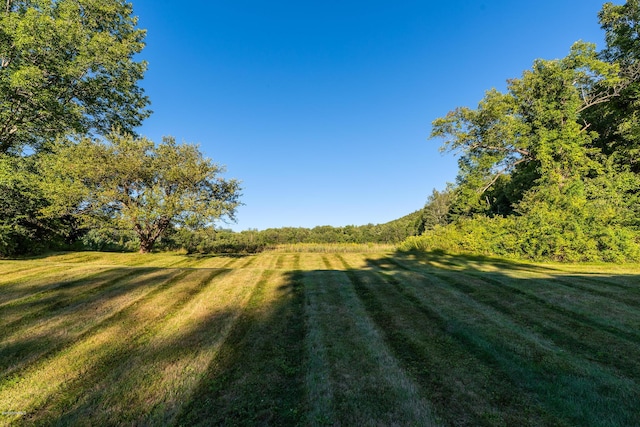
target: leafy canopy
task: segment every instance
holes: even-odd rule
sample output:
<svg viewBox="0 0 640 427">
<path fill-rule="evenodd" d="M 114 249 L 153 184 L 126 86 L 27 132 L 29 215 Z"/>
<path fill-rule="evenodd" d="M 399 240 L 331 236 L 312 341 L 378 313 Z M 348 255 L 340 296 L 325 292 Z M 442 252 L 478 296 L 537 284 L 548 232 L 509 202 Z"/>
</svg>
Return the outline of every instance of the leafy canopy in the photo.
<svg viewBox="0 0 640 427">
<path fill-rule="evenodd" d="M 455 194 L 446 218 L 449 224 L 442 227 L 436 226 L 410 244 L 428 250 L 437 248 L 504 255 L 523 255 L 534 259 L 623 261 L 640 259 L 640 100 L 640 0 L 628 0 L 624 5 L 604 4 L 599 16 L 608 46 L 598 53 L 593 44 L 577 42 L 566 57 L 554 60 L 538 60 L 517 79 L 509 80 L 506 93 L 489 90 L 476 109 L 461 107 L 434 121 L 431 136 L 444 138 L 443 150 L 458 152 L 460 166 Z"/>
<path fill-rule="evenodd" d="M 589 130 L 590 124 L 583 121 L 580 112 L 611 99 L 624 84 L 618 76 L 619 66 L 599 60 L 594 45 L 580 42 L 573 46 L 568 56 L 559 60 L 537 60 L 531 69 L 524 72 L 522 78 L 510 80 L 507 93 L 501 93 L 496 90 L 489 91 L 475 110 L 465 107 L 461 107 L 434 121 L 431 136 L 445 138 L 443 150 L 460 152 L 458 182 L 463 203 L 473 212 L 491 208 L 483 195 L 496 184 L 504 184 L 504 176 L 519 183 L 519 193 L 511 196 L 514 201 L 520 200 L 525 192 L 537 185 L 565 186 L 570 181 L 584 177 L 599 167 L 593 160 L 592 142 L 599 135 Z"/>
<path fill-rule="evenodd" d="M 86 134 L 92 132 L 103 135 L 115 128 L 131 133 L 149 114 L 147 98 L 137 84 L 146 69 L 146 62 L 134 61 L 134 56 L 142 50 L 145 31 L 136 28 L 137 19 L 132 16 L 132 5 L 123 0 L 7 0 L 0 14 L 0 153 L 19 152 L 26 145 L 36 149 L 62 135 L 72 133 Z"/>
<path fill-rule="evenodd" d="M 105 140 L 82 138 L 76 143 L 68 143 L 59 148 L 56 153 L 44 157 L 43 171 L 46 175 L 46 184 L 53 200 L 49 214 L 72 213 L 90 224 L 108 221 L 116 227 L 133 229 L 140 240 L 141 252 L 150 252 L 157 239 L 164 235 L 169 228 L 177 226 L 192 229 L 206 226 L 223 217 L 233 219 L 237 207 L 240 189 L 238 181 L 225 179 L 220 176 L 224 169 L 203 156 L 195 144 L 177 144 L 174 138 L 164 138 L 162 143 L 157 145 L 145 138 L 110 133 Z"/>
</svg>

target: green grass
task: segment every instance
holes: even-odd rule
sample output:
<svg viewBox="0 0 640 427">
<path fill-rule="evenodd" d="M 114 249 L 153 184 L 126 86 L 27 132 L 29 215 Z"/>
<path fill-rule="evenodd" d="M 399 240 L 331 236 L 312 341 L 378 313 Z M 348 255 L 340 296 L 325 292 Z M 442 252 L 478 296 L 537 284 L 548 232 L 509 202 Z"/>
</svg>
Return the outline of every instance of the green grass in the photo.
<svg viewBox="0 0 640 427">
<path fill-rule="evenodd" d="M 533 425 L 640 426 L 640 266 L 535 264 L 481 257 L 396 253 L 384 247 L 314 245 L 288 248 L 243 257 L 164 254 L 64 253 L 38 258 L 0 261 L 0 425 L 392 425 Z"/>
</svg>

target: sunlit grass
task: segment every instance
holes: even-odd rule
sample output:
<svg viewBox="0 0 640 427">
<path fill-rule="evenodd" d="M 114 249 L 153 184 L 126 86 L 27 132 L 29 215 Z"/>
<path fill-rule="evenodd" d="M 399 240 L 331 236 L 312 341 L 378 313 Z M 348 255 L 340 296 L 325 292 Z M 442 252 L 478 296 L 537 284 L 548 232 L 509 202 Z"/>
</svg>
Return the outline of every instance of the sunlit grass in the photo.
<svg viewBox="0 0 640 427">
<path fill-rule="evenodd" d="M 270 252 L 288 252 L 311 253 L 343 253 L 347 252 L 354 253 L 377 253 L 391 251 L 395 250 L 395 245 L 387 244 L 382 244 L 366 243 L 362 244 L 356 243 L 299 243 L 297 244 L 286 244 L 278 245 L 271 249 Z"/>
<path fill-rule="evenodd" d="M 605 425 L 640 425 L 640 267 L 634 265 L 540 264 L 483 257 L 398 253 L 386 246 L 298 245 L 246 256 L 192 256 L 171 253 L 149 254 L 79 252 L 56 254 L 40 258 L 0 261 L 0 425 L 212 425 Z"/>
<path fill-rule="evenodd" d="M 429 402 L 422 397 L 417 386 L 402 368 L 389 350 L 356 294 L 348 276 L 342 271 L 324 272 L 310 273 L 304 276 L 307 305 L 307 321 L 310 326 L 308 352 L 310 361 L 307 377 L 307 389 L 311 392 L 310 401 L 312 405 L 307 421 L 308 425 L 416 425 L 425 426 L 434 425 L 435 421 Z"/>
</svg>

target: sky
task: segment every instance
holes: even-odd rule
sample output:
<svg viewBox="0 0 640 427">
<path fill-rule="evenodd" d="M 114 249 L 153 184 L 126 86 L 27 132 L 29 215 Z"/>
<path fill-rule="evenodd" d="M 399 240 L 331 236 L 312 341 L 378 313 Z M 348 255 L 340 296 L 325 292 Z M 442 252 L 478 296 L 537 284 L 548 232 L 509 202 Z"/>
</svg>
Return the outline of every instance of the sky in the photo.
<svg viewBox="0 0 640 427">
<path fill-rule="evenodd" d="M 147 30 L 146 47 L 138 57 L 149 63 L 144 80 L 140 82 L 151 101 L 152 114 L 137 132 L 158 142 L 169 134 L 179 141 L 199 144 L 204 155 L 227 167 L 224 177 L 241 180 L 243 205 L 237 209 L 237 222 L 217 224 L 237 231 L 268 228 L 360 225 L 386 223 L 422 208 L 433 189 L 441 190 L 456 178 L 458 164 L 453 153 L 440 153 L 441 140 L 429 139 L 432 121 L 460 105 L 475 108 L 488 89 L 506 90 L 506 79 L 519 77 L 538 58 L 551 59 L 564 57 L 576 40 L 591 41 L 603 49 L 603 33 L 596 18 L 603 0 L 467 0 L 321 1 L 193 0 L 189 2 L 132 0 L 139 27 Z"/>
</svg>

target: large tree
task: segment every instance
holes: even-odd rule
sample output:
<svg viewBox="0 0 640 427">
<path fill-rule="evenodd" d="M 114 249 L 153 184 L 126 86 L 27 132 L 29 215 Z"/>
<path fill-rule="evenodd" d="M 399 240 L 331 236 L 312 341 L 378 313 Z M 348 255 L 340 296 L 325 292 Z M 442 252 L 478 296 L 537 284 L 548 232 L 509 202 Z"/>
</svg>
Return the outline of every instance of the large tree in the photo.
<svg viewBox="0 0 640 427">
<path fill-rule="evenodd" d="M 576 43 L 567 57 L 557 60 L 537 60 L 531 69 L 524 72 L 522 78 L 510 80 L 507 93 L 490 90 L 476 109 L 461 107 L 434 121 L 432 136 L 445 138 L 444 150 L 460 152 L 459 201 L 471 211 L 496 213 L 494 203 L 488 196 L 497 187 L 510 194 L 511 204 L 515 205 L 532 187 L 568 188 L 571 182 L 598 173 L 598 153 L 593 144 L 598 135 L 590 130 L 591 124 L 584 120 L 584 111 L 607 102 L 619 95 L 626 83 L 619 75 L 619 66 L 600 60 L 592 44 Z"/>
<path fill-rule="evenodd" d="M 618 166 L 640 174 L 640 0 L 628 0 L 625 4 L 617 5 L 605 3 L 598 17 L 605 32 L 606 47 L 601 53 L 601 57 L 608 62 L 617 64 L 620 68 L 620 77 L 626 82 L 622 91 L 610 102 L 603 104 L 589 112 L 587 119 L 594 124 L 594 128 L 600 135 L 598 143 L 605 153 L 613 158 Z"/>
<path fill-rule="evenodd" d="M 69 133 L 89 133 L 106 134 L 114 127 L 130 133 L 148 115 L 148 100 L 138 84 L 146 68 L 145 61 L 135 61 L 134 56 L 142 51 L 145 32 L 137 27 L 137 20 L 132 14 L 132 6 L 124 0 L 7 0 L 0 11 L 0 153 L 18 152 L 26 146 L 37 149 L 58 136 Z"/>
<path fill-rule="evenodd" d="M 209 225 L 223 217 L 232 219 L 239 204 L 240 189 L 238 181 L 219 176 L 225 169 L 203 156 L 195 144 L 177 144 L 174 138 L 164 138 L 162 143 L 157 145 L 148 139 L 112 133 L 104 139 L 81 138 L 77 143 L 66 143 L 53 153 L 43 157 L 42 170 L 46 177 L 45 185 L 53 203 L 43 212 L 55 216 L 71 214 L 90 225 L 107 222 L 115 227 L 133 229 L 140 242 L 140 253 L 150 252 L 156 241 L 165 234 L 168 229 L 175 226 L 195 229 Z"/>
</svg>

